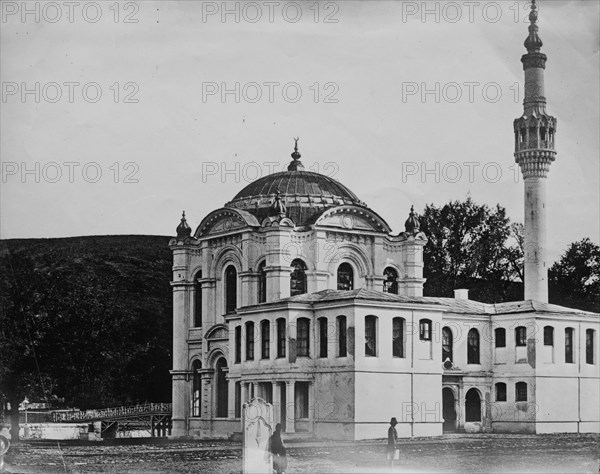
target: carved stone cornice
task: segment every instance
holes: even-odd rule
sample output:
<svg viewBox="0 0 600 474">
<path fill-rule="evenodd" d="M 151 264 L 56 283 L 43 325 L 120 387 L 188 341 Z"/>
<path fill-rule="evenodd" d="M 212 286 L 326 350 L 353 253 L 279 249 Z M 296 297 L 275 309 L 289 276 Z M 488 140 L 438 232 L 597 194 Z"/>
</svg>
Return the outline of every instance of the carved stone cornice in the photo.
<svg viewBox="0 0 600 474">
<path fill-rule="evenodd" d="M 519 164 L 524 178 L 546 178 L 551 164 L 556 158 L 556 152 L 551 150 L 529 150 L 515 153 L 515 161 Z"/>
<path fill-rule="evenodd" d="M 547 57 L 544 53 L 536 52 L 531 52 L 522 56 L 521 61 L 523 64 L 523 69 L 526 70 L 530 68 L 540 68 L 545 69 L 545 65 Z"/>
</svg>

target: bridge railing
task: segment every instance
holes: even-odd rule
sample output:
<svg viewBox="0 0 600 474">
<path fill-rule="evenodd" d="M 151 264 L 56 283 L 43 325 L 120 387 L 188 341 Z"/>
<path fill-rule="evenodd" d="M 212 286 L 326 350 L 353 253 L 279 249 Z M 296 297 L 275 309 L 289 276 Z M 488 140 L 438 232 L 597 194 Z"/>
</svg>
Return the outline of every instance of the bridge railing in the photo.
<svg viewBox="0 0 600 474">
<path fill-rule="evenodd" d="M 138 415 L 158 413 L 172 413 L 172 403 L 150 403 L 146 404 L 111 408 L 66 412 L 57 412 L 53 413 L 53 422 L 66 422 L 87 421 L 125 417 L 129 415 Z"/>
</svg>

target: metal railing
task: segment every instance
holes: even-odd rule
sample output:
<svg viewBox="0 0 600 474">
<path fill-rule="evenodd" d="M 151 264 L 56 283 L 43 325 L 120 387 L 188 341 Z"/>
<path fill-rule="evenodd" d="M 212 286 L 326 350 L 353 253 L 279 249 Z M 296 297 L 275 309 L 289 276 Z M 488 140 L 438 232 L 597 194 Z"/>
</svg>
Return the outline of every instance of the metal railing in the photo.
<svg viewBox="0 0 600 474">
<path fill-rule="evenodd" d="M 101 420 L 119 418 L 124 418 L 132 415 L 134 416 L 148 414 L 170 414 L 172 411 L 172 403 L 147 403 L 149 404 L 90 410 L 66 412 L 57 412 L 53 413 L 53 422 L 67 422 L 86 421 Z"/>
</svg>

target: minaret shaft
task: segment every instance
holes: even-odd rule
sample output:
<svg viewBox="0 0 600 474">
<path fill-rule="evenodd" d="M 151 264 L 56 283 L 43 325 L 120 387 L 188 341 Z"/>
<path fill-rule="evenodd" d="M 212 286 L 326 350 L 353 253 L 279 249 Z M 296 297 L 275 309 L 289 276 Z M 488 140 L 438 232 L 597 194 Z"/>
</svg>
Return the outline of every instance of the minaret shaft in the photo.
<svg viewBox="0 0 600 474">
<path fill-rule="evenodd" d="M 515 160 L 520 166 L 524 179 L 524 273 L 525 299 L 548 303 L 548 289 L 546 255 L 546 179 L 551 163 L 556 159 L 555 143 L 556 119 L 546 113 L 546 103 L 544 77 L 545 64 L 547 59 L 546 55 L 540 52 L 542 41 L 538 35 L 537 16 L 537 6 L 533 0 L 531 7 L 529 35 L 524 42 L 528 52 L 521 59 L 524 68 L 525 84 L 524 112 L 522 116 L 514 121 L 515 143 Z"/>
<path fill-rule="evenodd" d="M 548 302 L 548 288 L 546 258 L 546 177 L 530 177 L 525 179 L 524 222 L 524 257 L 525 299 Z"/>
</svg>

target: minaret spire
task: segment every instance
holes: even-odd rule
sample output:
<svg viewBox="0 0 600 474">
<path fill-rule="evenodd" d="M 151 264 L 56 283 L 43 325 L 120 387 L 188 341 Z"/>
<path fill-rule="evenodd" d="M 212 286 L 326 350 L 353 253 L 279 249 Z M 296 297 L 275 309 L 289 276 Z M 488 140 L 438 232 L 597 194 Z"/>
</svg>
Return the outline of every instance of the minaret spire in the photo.
<svg viewBox="0 0 600 474">
<path fill-rule="evenodd" d="M 515 145 L 514 159 L 519 165 L 524 178 L 525 194 L 524 224 L 525 298 L 548 303 L 548 290 L 546 256 L 546 180 L 550 165 L 556 159 L 555 138 L 557 120 L 546 113 L 546 102 L 544 82 L 544 73 L 547 56 L 541 52 L 542 41 L 538 34 L 538 8 L 535 0 L 532 0 L 530 16 L 529 34 L 524 43 L 527 53 L 521 57 L 525 78 L 525 93 L 523 105 L 524 109 L 522 116 L 514 121 Z"/>
</svg>

